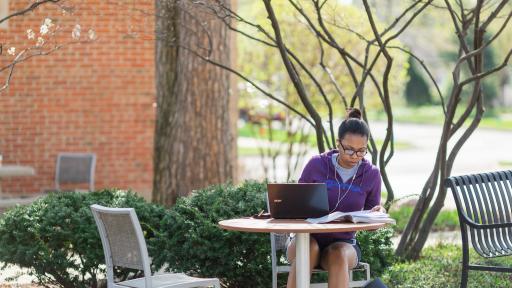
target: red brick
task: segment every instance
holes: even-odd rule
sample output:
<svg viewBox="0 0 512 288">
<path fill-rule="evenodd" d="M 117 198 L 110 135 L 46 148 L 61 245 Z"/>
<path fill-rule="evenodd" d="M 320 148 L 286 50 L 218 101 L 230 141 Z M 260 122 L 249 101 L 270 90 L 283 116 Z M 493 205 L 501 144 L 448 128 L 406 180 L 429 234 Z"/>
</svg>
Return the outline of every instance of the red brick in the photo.
<svg viewBox="0 0 512 288">
<path fill-rule="evenodd" d="M 3 92 L 0 98 L 0 148 L 4 164 L 30 165 L 36 169 L 37 176 L 7 179 L 1 182 L 3 191 L 19 194 L 37 193 L 54 187 L 55 160 L 58 152 L 92 152 L 97 153 L 96 188 L 116 187 L 136 190 L 146 196 L 150 195 L 152 184 L 152 153 L 155 110 L 152 105 L 155 101 L 154 64 L 154 43 L 150 40 L 126 39 L 121 31 L 127 31 L 131 24 L 134 31 L 153 31 L 153 21 L 139 15 L 131 9 L 153 9 L 154 1 L 149 0 L 135 1 L 123 1 L 125 6 L 110 5 L 104 1 L 77 1 L 76 14 L 63 16 L 54 5 L 47 5 L 26 16 L 10 19 L 8 29 L 0 29 L 0 40 L 16 47 L 18 51 L 32 43 L 26 37 L 26 30 L 31 27 L 37 35 L 45 17 L 49 17 L 64 28 L 56 41 L 70 41 L 72 27 L 80 22 L 83 37 L 87 37 L 87 30 L 92 27 L 99 38 L 94 43 L 67 46 L 51 55 L 33 58 L 17 66 L 9 90 Z M 29 1 L 14 1 L 10 0 L 10 11 L 15 11 L 26 6 Z M 1 55 L 0 65 L 13 58 Z M 0 79 L 4 79 L 5 74 L 0 73 Z"/>
</svg>

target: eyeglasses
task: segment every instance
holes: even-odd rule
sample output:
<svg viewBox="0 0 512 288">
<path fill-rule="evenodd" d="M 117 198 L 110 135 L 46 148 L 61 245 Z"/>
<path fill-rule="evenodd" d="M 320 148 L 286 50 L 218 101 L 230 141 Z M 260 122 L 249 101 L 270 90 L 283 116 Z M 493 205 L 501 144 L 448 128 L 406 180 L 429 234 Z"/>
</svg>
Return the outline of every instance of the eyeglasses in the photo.
<svg viewBox="0 0 512 288">
<path fill-rule="evenodd" d="M 366 155 L 367 154 L 367 150 L 366 149 L 362 150 L 356 151 L 350 149 L 346 149 L 340 141 L 340 145 L 343 150 L 343 153 L 349 156 L 353 156 L 354 154 L 358 157 L 362 157 Z"/>
</svg>

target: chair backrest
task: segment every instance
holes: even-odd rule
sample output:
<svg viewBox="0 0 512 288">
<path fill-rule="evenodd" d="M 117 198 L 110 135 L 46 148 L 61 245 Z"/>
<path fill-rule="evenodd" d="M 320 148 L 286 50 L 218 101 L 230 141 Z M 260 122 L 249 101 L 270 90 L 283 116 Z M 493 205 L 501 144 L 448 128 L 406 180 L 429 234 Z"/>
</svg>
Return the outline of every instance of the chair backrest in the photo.
<svg viewBox="0 0 512 288">
<path fill-rule="evenodd" d="M 500 243 L 510 243 L 510 236 L 512 236 L 512 230 L 508 228 L 475 229 L 468 225 L 470 220 L 478 224 L 494 224 L 511 222 L 512 218 L 512 171 L 502 171 L 469 175 L 455 176 L 450 177 L 445 180 L 445 186 L 451 189 L 458 210 L 462 233 L 468 233 L 471 237 L 471 241 L 477 253 L 485 257 L 492 257 L 501 255 L 499 247 L 504 246 Z"/>
<path fill-rule="evenodd" d="M 288 272 L 291 270 L 289 264 L 282 265 L 280 257 L 282 255 L 282 251 L 286 252 L 286 244 L 289 234 L 285 233 L 270 233 L 271 247 L 271 257 L 273 284 L 272 288 L 277 288 L 277 276 L 279 273 Z"/>
<path fill-rule="evenodd" d="M 88 183 L 90 192 L 94 190 L 94 180 L 96 160 L 96 155 L 93 153 L 59 153 L 57 157 L 55 180 L 56 190 L 60 191 L 60 185 L 64 183 L 71 183 L 75 184 L 82 183 Z"/>
<path fill-rule="evenodd" d="M 146 283 L 146 287 L 151 287 L 151 277 L 150 263 L 146 244 L 140 224 L 134 209 L 132 208 L 110 208 L 92 204 L 91 209 L 99 231 L 103 247 L 107 269 L 107 279 L 109 283 L 114 283 L 113 267 L 116 266 L 142 270 L 144 273 Z"/>
<path fill-rule="evenodd" d="M 274 233 L 270 233 L 271 249 L 271 254 L 272 276 L 272 288 L 277 288 L 277 276 L 280 271 L 283 267 L 278 264 L 280 264 L 280 260 L 277 255 L 277 251 L 286 249 L 286 240 L 289 235 L 284 233 L 282 234 Z M 266 195 L 266 199 L 267 211 L 269 211 L 269 205 L 268 192 Z"/>
</svg>

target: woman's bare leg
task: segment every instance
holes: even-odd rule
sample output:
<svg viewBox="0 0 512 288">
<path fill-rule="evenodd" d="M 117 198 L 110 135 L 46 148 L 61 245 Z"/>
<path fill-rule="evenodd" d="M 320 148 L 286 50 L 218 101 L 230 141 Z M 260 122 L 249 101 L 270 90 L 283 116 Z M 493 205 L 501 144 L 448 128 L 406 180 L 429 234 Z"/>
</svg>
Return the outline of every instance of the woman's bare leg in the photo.
<svg viewBox="0 0 512 288">
<path fill-rule="evenodd" d="M 344 242 L 335 242 L 324 249 L 321 256 L 321 264 L 322 268 L 328 271 L 328 288 L 349 288 L 349 269 L 353 269 L 357 264 L 357 253 L 352 245 Z"/>
<path fill-rule="evenodd" d="M 287 288 L 296 288 L 296 267 L 295 263 L 296 251 L 296 244 L 294 238 L 288 247 L 287 252 L 287 257 L 291 264 L 291 267 L 289 275 L 288 274 Z M 317 241 L 312 237 L 310 237 L 310 267 L 309 265 L 310 271 L 310 275 L 314 268 L 319 264 L 319 247 Z"/>
</svg>

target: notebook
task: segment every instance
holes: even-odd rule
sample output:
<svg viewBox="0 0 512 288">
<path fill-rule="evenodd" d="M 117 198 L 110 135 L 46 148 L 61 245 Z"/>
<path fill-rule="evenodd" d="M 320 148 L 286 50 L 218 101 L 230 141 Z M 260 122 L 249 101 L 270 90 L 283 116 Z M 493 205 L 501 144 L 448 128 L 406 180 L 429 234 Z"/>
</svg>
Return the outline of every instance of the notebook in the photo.
<svg viewBox="0 0 512 288">
<path fill-rule="evenodd" d="M 268 201 L 269 211 L 272 217 L 276 219 L 298 219 L 315 218 L 327 215 L 329 211 L 327 191 L 325 183 L 267 183 L 268 193 Z"/>
</svg>

